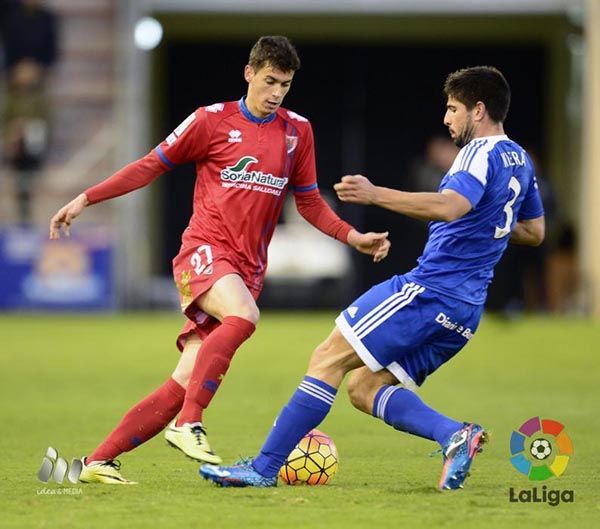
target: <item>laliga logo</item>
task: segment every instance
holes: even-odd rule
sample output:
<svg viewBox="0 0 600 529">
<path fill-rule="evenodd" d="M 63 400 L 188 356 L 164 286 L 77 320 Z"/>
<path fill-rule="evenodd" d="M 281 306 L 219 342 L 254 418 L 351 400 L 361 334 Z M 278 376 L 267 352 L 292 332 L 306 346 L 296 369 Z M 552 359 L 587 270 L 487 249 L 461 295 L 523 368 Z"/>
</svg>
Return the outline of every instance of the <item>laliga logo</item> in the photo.
<svg viewBox="0 0 600 529">
<path fill-rule="evenodd" d="M 527 476 L 530 481 L 544 481 L 550 478 L 561 476 L 565 471 L 574 452 L 572 441 L 565 431 L 565 426 L 556 421 L 537 417 L 533 417 L 521 425 L 517 431 L 513 431 L 510 441 L 511 461 L 516 470 Z M 544 485 L 540 491 L 535 487 L 530 490 L 521 490 L 517 494 L 513 488 L 509 488 L 509 501 L 514 502 L 533 503 L 547 503 L 553 507 L 561 502 L 574 502 L 574 490 L 550 490 Z"/>
</svg>

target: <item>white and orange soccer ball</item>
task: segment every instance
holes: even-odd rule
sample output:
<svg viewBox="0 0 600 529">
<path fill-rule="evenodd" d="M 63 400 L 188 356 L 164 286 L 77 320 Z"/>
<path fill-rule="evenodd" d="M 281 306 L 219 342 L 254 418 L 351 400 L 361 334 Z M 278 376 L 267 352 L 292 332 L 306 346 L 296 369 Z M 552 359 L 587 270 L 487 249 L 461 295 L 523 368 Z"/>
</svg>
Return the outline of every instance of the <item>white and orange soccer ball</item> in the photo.
<svg viewBox="0 0 600 529">
<path fill-rule="evenodd" d="M 294 448 L 281 468 L 279 475 L 284 482 L 290 485 L 325 485 L 333 476 L 339 467 L 339 458 L 336 445 L 328 435 L 314 428 Z"/>
</svg>

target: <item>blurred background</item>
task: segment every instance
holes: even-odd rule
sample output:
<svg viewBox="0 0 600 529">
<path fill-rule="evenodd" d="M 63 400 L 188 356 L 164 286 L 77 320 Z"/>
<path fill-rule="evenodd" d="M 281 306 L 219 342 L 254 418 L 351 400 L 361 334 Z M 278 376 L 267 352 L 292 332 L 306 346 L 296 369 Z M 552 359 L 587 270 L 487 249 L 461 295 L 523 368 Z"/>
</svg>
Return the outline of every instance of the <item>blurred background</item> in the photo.
<svg viewBox="0 0 600 529">
<path fill-rule="evenodd" d="M 251 45 L 263 34 L 284 34 L 296 44 L 303 64 L 283 105 L 309 118 L 314 128 L 320 189 L 340 215 L 362 230 L 389 230 L 393 245 L 389 258 L 378 265 L 320 234 L 296 215 L 293 203 L 286 207 L 269 252 L 270 267 L 260 306 L 280 308 L 340 308 L 369 286 L 413 267 L 426 239 L 427 225 L 379 209 L 338 204 L 331 187 L 345 173 L 364 173 L 378 184 L 412 191 L 435 190 L 457 152 L 442 122 L 445 106 L 441 88 L 449 71 L 485 63 L 499 68 L 509 80 L 514 98 L 504 130 L 532 153 L 547 214 L 547 241 L 539 248 L 511 247 L 498 267 L 486 309 L 507 317 L 534 312 L 600 317 L 599 199 L 600 93 L 600 3 L 595 0 L 420 0 L 340 0 L 291 2 L 280 0 L 0 0 L 2 85 L 0 96 L 2 143 L 0 171 L 0 311 L 178 309 L 177 293 L 171 278 L 171 264 L 190 216 L 195 170 L 191 164 L 166 174 L 145 189 L 87 209 L 73 226 L 71 239 L 47 242 L 48 219 L 65 203 L 127 163 L 146 154 L 198 106 L 238 99 L 247 91 L 242 73 Z"/>
</svg>

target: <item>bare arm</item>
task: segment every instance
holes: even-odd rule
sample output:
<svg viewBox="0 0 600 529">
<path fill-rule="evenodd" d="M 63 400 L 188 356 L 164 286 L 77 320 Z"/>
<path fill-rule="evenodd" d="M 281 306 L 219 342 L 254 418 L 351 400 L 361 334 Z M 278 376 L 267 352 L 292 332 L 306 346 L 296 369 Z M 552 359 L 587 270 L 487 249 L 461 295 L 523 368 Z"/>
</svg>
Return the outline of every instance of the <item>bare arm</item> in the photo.
<svg viewBox="0 0 600 529">
<path fill-rule="evenodd" d="M 543 241 L 545 237 L 545 217 L 543 216 L 537 218 L 517 221 L 511 232 L 509 240 L 511 243 L 532 246 L 539 246 Z"/>
<path fill-rule="evenodd" d="M 449 222 L 464 216 L 472 207 L 467 198 L 452 190 L 444 190 L 440 193 L 421 192 L 415 193 L 401 191 L 373 185 L 367 178 L 361 175 L 344 176 L 341 181 L 334 186 L 338 196 L 341 201 L 377 206 L 418 219 Z"/>
</svg>

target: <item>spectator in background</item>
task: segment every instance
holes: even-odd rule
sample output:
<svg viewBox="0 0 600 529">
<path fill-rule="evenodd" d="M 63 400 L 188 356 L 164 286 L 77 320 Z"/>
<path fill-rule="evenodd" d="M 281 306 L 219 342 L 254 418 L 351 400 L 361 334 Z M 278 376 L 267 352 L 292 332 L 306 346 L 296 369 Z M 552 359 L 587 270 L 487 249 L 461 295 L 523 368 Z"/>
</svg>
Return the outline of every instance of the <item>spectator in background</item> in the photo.
<svg viewBox="0 0 600 529">
<path fill-rule="evenodd" d="M 406 189 L 413 192 L 437 192 L 443 178 L 451 167 L 460 149 L 455 144 L 449 137 L 435 134 L 429 138 L 422 153 L 412 161 L 408 173 Z M 420 249 L 427 240 L 429 229 L 427 224 L 415 219 L 406 218 L 402 220 L 407 226 L 402 235 L 404 248 L 411 248 Z"/>
<path fill-rule="evenodd" d="M 44 4 L 43 0 L 23 0 L 6 5 L 3 10 L 2 35 L 7 75 L 7 89 L 4 112 L 4 158 L 15 173 L 19 218 L 22 223 L 28 223 L 31 219 L 31 197 L 35 176 L 44 162 L 48 144 L 50 110 L 47 95 L 47 81 L 50 70 L 57 58 L 57 28 L 56 17 Z"/>
<path fill-rule="evenodd" d="M 549 311 L 554 314 L 561 314 L 577 312 L 582 309 L 580 302 L 576 299 L 581 279 L 579 273 L 577 259 L 577 238 L 575 228 L 569 223 L 562 223 L 558 229 L 552 249 L 548 253 L 546 271 L 547 301 Z"/>
<path fill-rule="evenodd" d="M 452 165 L 459 151 L 459 149 L 448 136 L 433 135 L 427 142 L 423 155 L 416 159 L 412 165 L 410 173 L 410 184 L 414 192 L 437 192 L 441 181 Z"/>
</svg>

